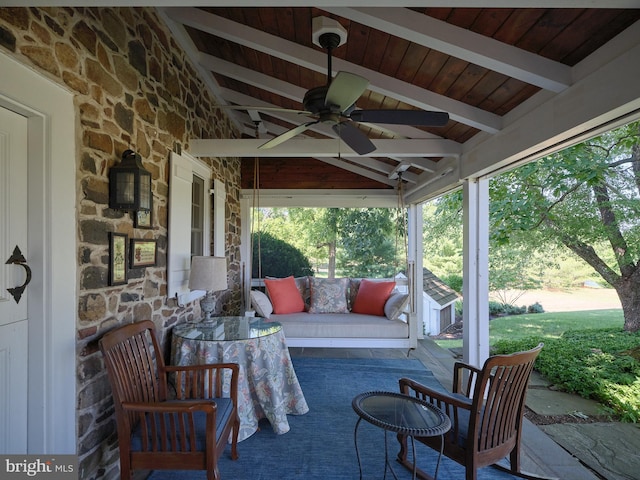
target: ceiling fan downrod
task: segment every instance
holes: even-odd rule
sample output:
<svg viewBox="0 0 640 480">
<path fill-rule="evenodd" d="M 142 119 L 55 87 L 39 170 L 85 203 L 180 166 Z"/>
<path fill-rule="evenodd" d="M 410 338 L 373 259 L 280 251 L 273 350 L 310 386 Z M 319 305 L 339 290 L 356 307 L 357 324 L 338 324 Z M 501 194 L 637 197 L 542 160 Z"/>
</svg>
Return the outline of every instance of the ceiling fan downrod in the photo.
<svg viewBox="0 0 640 480">
<path fill-rule="evenodd" d="M 326 85 L 329 86 L 332 80 L 332 53 L 333 49 L 340 45 L 341 39 L 340 35 L 336 33 L 331 32 L 327 32 L 320 35 L 319 42 L 322 48 L 326 49 L 328 53 L 327 66 L 327 80 Z"/>
</svg>

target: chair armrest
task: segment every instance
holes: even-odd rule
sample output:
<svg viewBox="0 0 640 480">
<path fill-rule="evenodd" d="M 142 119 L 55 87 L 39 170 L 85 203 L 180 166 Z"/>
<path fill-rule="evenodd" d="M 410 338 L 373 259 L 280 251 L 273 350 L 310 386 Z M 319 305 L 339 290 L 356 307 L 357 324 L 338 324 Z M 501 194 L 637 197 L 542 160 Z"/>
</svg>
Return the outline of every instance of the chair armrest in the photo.
<svg viewBox="0 0 640 480">
<path fill-rule="evenodd" d="M 452 426 L 448 434 L 452 435 L 454 438 L 458 438 L 461 431 L 466 432 L 468 428 L 468 420 L 472 405 L 470 400 L 459 394 L 454 393 L 450 394 L 446 392 L 434 389 L 408 378 L 399 379 L 400 391 L 403 394 L 415 397 L 430 403 L 436 406 L 448 416 L 451 422 Z M 460 409 L 464 412 L 461 416 Z"/>
<path fill-rule="evenodd" d="M 214 400 L 180 400 L 178 401 L 144 402 L 123 402 L 122 405 L 123 410 L 130 412 L 166 413 L 185 413 L 199 411 L 203 411 L 207 413 L 215 413 L 217 408 Z"/>
<path fill-rule="evenodd" d="M 446 406 L 470 410 L 471 405 L 471 401 L 445 392 L 433 389 L 425 385 L 408 378 L 402 378 L 399 380 L 400 388 L 400 392 L 404 394 L 416 397 L 433 404 L 447 413 L 445 410 Z"/>
<path fill-rule="evenodd" d="M 218 363 L 214 364 L 208 364 L 184 366 L 165 366 L 165 373 L 174 377 L 176 396 L 177 400 L 198 399 L 209 399 L 225 397 L 230 397 L 233 401 L 234 406 L 237 407 L 239 369 L 239 365 L 235 363 Z"/>
<path fill-rule="evenodd" d="M 482 370 L 476 367 L 459 361 L 454 363 L 453 376 L 453 392 L 455 393 L 462 394 L 469 398 L 472 398 L 474 386 L 478 376 L 482 373 Z"/>
</svg>

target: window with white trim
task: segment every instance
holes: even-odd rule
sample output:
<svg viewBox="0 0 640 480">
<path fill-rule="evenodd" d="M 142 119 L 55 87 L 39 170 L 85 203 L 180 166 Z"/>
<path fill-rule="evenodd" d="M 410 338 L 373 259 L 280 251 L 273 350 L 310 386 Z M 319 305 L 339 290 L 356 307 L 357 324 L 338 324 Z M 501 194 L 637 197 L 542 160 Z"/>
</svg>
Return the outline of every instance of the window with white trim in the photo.
<svg viewBox="0 0 640 480">
<path fill-rule="evenodd" d="M 205 186 L 204 179 L 197 175 L 193 175 L 192 186 L 191 226 L 191 255 L 202 256 L 204 251 L 204 232 L 203 228 L 205 211 L 204 206 L 204 194 Z"/>
<path fill-rule="evenodd" d="M 211 197 L 211 170 L 209 166 L 184 152 L 180 155 L 172 152 L 170 160 L 168 230 L 167 278 L 169 298 L 177 298 L 179 304 L 183 304 L 201 296 L 203 292 L 192 292 L 187 288 L 192 255 L 210 255 L 211 235 L 211 214 L 212 210 Z M 220 249 L 224 256 L 224 200 L 225 196 L 224 183 L 216 180 L 216 207 L 214 211 L 214 229 L 216 242 L 216 255 Z M 217 245 L 220 240 L 221 246 Z"/>
</svg>

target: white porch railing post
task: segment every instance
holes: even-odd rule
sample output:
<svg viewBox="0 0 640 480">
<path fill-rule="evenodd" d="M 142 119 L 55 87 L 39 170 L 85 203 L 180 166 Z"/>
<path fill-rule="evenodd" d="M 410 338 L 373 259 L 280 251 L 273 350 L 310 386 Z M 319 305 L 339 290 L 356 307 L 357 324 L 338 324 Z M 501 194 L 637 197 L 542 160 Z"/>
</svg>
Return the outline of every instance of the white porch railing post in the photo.
<svg viewBox="0 0 640 480">
<path fill-rule="evenodd" d="M 489 199 L 488 178 L 466 180 L 463 187 L 463 205 L 464 211 L 463 232 L 463 358 L 465 362 L 480 367 L 489 355 L 488 260 L 488 245 Z"/>
</svg>

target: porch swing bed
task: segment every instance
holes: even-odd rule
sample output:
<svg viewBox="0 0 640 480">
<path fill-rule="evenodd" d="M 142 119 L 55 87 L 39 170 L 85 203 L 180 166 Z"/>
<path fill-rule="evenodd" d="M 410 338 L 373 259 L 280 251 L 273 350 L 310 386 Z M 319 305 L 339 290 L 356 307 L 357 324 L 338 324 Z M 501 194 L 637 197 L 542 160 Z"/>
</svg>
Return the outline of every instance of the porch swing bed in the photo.
<svg viewBox="0 0 640 480">
<path fill-rule="evenodd" d="M 390 279 L 342 278 L 318 278 L 313 276 L 254 279 L 251 284 L 250 303 L 257 316 L 281 323 L 289 347 L 382 348 L 417 348 L 417 333 L 416 316 L 410 305 L 410 282 L 403 274 Z M 253 210 L 259 207 L 259 181 L 260 162 L 256 157 L 254 167 Z M 398 210 L 404 211 L 402 174 L 398 178 Z M 258 235 L 258 275 L 262 272 L 262 257 Z M 254 215 L 251 227 L 251 237 L 261 229 L 256 224 Z M 404 251 L 407 259 L 408 246 L 405 238 Z M 396 245 L 399 239 L 398 230 L 396 230 Z"/>
<path fill-rule="evenodd" d="M 289 347 L 380 348 L 414 348 L 416 341 L 410 323 L 411 316 L 408 311 L 409 294 L 401 290 L 407 290 L 393 279 L 289 277 L 277 279 L 263 279 L 264 291 L 257 289 L 251 290 L 251 304 L 257 315 L 281 323 Z"/>
</svg>

